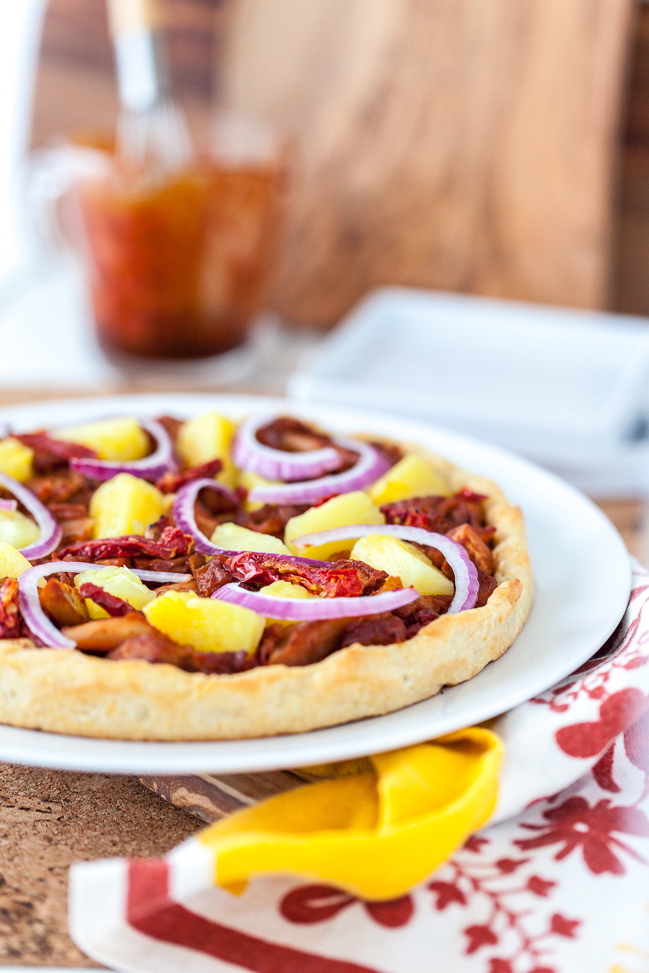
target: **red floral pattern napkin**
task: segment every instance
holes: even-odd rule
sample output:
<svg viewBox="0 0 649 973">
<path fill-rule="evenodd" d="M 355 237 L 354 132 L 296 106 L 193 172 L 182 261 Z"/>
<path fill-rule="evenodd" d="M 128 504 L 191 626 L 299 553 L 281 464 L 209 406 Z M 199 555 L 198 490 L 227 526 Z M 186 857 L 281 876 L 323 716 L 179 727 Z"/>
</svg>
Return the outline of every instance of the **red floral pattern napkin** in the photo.
<svg viewBox="0 0 649 973">
<path fill-rule="evenodd" d="M 72 867 L 70 928 L 74 940 L 91 956 L 115 968 L 136 973 L 175 973 L 180 969 L 198 973 L 431 973 L 432 969 L 468 973 L 645 973 L 649 968 L 649 573 L 634 562 L 633 589 L 625 619 L 601 651 L 562 683 L 492 722 L 507 746 L 499 802 L 490 826 L 470 839 L 448 863 L 402 898 L 388 902 L 363 902 L 335 888 L 284 876 L 257 878 L 237 898 L 212 884 L 203 859 L 193 861 L 183 844 L 164 859 L 132 862 L 121 859 Z"/>
</svg>

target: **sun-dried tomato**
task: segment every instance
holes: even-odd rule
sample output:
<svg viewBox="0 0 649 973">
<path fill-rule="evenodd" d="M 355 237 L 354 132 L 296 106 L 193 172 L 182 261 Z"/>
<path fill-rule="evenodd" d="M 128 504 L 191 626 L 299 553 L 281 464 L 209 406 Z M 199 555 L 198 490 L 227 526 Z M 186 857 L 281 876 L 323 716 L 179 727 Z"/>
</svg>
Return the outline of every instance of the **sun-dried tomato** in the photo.
<svg viewBox="0 0 649 973">
<path fill-rule="evenodd" d="M 17 578 L 5 578 L 0 584 L 0 638 L 7 639 L 20 637 L 22 633 L 22 620 L 19 608 L 18 594 L 19 590 Z"/>
<path fill-rule="evenodd" d="M 270 558 L 262 552 L 242 552 L 228 558 L 223 562 L 224 566 L 237 580 L 258 585 L 267 585 L 276 580 L 283 580 L 298 584 L 315 594 L 326 597 L 350 597 L 370 594 L 378 589 L 388 577 L 387 573 L 379 571 L 360 561 L 350 560 L 340 560 L 329 566 L 324 566 L 297 562 L 288 557 L 276 557 Z"/>
<path fill-rule="evenodd" d="M 47 475 L 35 476 L 27 481 L 26 486 L 37 496 L 40 501 L 51 509 L 56 504 L 74 503 L 83 506 L 83 513 L 86 514 L 88 506 L 93 490 L 84 477 L 75 471 L 67 469 L 61 469 Z"/>
<path fill-rule="evenodd" d="M 175 526 L 169 525 L 164 527 L 157 542 L 138 535 L 126 535 L 121 537 L 100 539 L 75 543 L 61 550 L 57 556 L 62 560 L 82 560 L 94 562 L 107 559 L 148 557 L 167 560 L 192 554 L 194 549 L 194 539 Z"/>
<path fill-rule="evenodd" d="M 197 479 L 204 478 L 213 478 L 220 472 L 223 467 L 222 461 L 217 458 L 201 465 L 192 467 L 178 473 L 168 472 L 158 479 L 155 484 L 156 488 L 161 492 L 165 494 L 175 493 L 183 486 Z"/>
<path fill-rule="evenodd" d="M 314 507 L 322 506 L 325 503 L 334 498 L 340 494 L 334 492 L 323 497 L 316 501 L 311 505 Z"/>
<path fill-rule="evenodd" d="M 45 431 L 27 434 L 14 434 L 14 437 L 34 451 L 33 465 L 36 473 L 48 473 L 56 469 L 67 465 L 72 458 L 96 458 L 98 453 L 88 447 L 78 444 L 56 440 L 50 436 Z"/>
<path fill-rule="evenodd" d="M 231 572 L 224 567 L 224 562 L 227 558 L 227 554 L 217 554 L 205 565 L 197 569 L 194 573 L 194 577 L 199 594 L 204 597 L 209 597 L 222 586 L 235 580 Z"/>
<path fill-rule="evenodd" d="M 464 490 L 451 497 L 437 496 L 426 496 L 395 501 L 382 505 L 380 509 L 384 513 L 387 523 L 418 527 L 430 531 L 444 534 L 461 524 L 468 523 L 476 529 L 484 524 L 481 495 Z"/>
<path fill-rule="evenodd" d="M 81 597 L 90 599 L 97 605 L 105 610 L 109 616 L 114 617 L 122 616 L 133 611 L 132 606 L 125 600 L 112 594 L 103 588 L 91 582 L 83 582 L 78 590 Z"/>
</svg>

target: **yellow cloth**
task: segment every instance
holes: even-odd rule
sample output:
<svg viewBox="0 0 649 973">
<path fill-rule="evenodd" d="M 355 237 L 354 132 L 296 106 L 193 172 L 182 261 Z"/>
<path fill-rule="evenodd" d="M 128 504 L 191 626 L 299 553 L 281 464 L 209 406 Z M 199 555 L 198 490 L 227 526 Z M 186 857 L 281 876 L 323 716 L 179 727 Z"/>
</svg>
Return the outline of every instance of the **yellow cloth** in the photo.
<svg viewBox="0 0 649 973">
<path fill-rule="evenodd" d="M 196 838 L 214 853 L 214 882 L 234 892 L 242 891 L 248 878 L 264 873 L 290 873 L 333 884 L 370 901 L 397 898 L 427 876 L 489 818 L 495 806 L 503 744 L 491 730 L 474 727 L 425 743 L 370 757 L 371 770 L 311 784 L 274 797 L 212 825 Z"/>
</svg>

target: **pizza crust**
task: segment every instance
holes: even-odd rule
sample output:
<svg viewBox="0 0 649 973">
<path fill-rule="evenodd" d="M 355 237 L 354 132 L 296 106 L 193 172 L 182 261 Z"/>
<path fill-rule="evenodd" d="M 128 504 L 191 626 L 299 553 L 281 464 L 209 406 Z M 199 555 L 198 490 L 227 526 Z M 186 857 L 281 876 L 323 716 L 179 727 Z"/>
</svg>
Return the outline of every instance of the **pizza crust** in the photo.
<svg viewBox="0 0 649 973">
<path fill-rule="evenodd" d="M 190 673 L 173 666 L 136 660 L 111 661 L 61 649 L 36 648 L 29 640 L 0 640 L 0 722 L 21 727 L 89 737 L 161 741 L 238 739 L 302 732 L 391 712 L 435 695 L 444 686 L 469 680 L 508 649 L 527 620 L 533 597 L 533 583 L 521 509 L 510 505 L 494 483 L 464 472 L 442 458 L 419 450 L 447 479 L 454 491 L 466 486 L 489 497 L 485 503 L 487 521 L 497 527 L 494 555 L 497 587 L 484 607 L 444 616 L 428 624 L 407 642 L 383 646 L 350 645 L 319 662 L 305 667 L 267 666 L 232 675 Z"/>
</svg>

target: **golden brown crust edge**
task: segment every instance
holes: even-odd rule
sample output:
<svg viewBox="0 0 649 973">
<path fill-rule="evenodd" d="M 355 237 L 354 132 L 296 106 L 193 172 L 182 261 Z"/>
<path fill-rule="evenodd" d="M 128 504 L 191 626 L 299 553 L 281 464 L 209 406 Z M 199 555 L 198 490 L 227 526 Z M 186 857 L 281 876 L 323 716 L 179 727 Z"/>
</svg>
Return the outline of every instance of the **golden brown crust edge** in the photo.
<svg viewBox="0 0 649 973">
<path fill-rule="evenodd" d="M 464 486 L 489 495 L 486 505 L 487 519 L 496 526 L 495 573 L 498 585 L 486 606 L 437 619 L 405 643 L 382 646 L 351 645 L 316 664 L 304 667 L 269 666 L 230 676 L 189 673 L 172 666 L 135 660 L 116 662 L 87 656 L 75 651 L 34 648 L 28 640 L 0 641 L 0 722 L 16 726 L 82 736 L 138 740 L 203 740 L 238 739 L 307 731 L 393 711 L 432 696 L 444 686 L 470 679 L 509 648 L 527 620 L 533 596 L 533 583 L 521 510 L 510 505 L 494 483 L 464 472 L 439 457 L 425 453 L 456 490 Z"/>
</svg>

